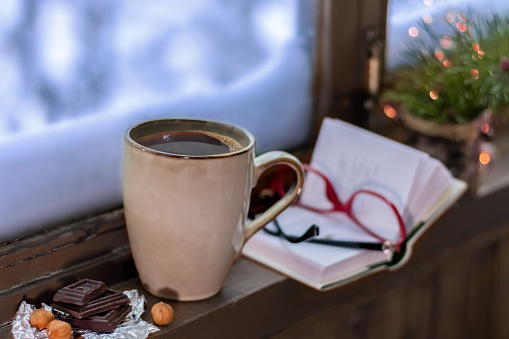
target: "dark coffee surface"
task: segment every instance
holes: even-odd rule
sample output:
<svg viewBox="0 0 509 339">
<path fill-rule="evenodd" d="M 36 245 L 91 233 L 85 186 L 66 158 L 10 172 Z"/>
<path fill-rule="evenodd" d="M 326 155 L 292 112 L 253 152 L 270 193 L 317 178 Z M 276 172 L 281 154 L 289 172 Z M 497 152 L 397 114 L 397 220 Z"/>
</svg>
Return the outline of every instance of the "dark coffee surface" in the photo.
<svg viewBox="0 0 509 339">
<path fill-rule="evenodd" d="M 142 137 L 136 140 L 140 144 L 146 147 L 159 151 L 172 154 L 194 156 L 201 156 L 225 154 L 239 150 L 242 148 L 238 142 L 233 139 L 226 136 L 210 132 L 192 131 L 168 131 L 153 134 Z"/>
</svg>

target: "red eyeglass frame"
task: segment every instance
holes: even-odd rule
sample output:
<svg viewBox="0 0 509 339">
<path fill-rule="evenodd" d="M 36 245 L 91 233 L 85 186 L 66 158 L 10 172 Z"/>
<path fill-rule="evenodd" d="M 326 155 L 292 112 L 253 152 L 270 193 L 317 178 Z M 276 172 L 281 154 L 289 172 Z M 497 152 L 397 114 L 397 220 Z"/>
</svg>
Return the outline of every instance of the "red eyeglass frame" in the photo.
<svg viewBox="0 0 509 339">
<path fill-rule="evenodd" d="M 399 252 L 402 250 L 402 245 L 406 239 L 406 229 L 402 217 L 394 204 L 382 195 L 374 191 L 363 189 L 356 190 L 344 203 L 338 198 L 338 195 L 329 179 L 323 173 L 307 164 L 303 163 L 303 167 L 306 171 L 311 172 L 321 177 L 324 181 L 326 185 L 326 195 L 328 200 L 332 203 L 333 207 L 329 209 L 321 209 L 305 205 L 298 201 L 295 203 L 302 207 L 315 212 L 320 213 L 340 212 L 344 213 L 361 229 L 366 233 L 385 244 L 389 247 L 394 246 L 394 251 Z M 400 236 L 395 244 L 379 235 L 362 224 L 352 213 L 352 203 L 355 197 L 360 194 L 369 194 L 378 198 L 389 206 L 394 213 L 398 222 Z M 284 196 L 285 192 L 283 185 L 283 174 L 285 169 L 283 168 L 269 186 L 269 190 L 277 193 L 281 196 Z"/>
</svg>

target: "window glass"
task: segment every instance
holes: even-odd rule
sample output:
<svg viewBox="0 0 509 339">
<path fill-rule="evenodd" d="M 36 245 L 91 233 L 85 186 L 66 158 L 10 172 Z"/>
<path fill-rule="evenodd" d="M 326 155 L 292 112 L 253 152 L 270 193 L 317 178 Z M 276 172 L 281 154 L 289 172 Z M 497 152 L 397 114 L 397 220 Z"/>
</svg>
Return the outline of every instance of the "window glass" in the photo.
<svg viewBox="0 0 509 339">
<path fill-rule="evenodd" d="M 73 0 L 2 0 L 0 9 L 0 142 L 0 241 L 84 215 L 121 205 L 121 184 L 122 140 L 124 131 L 132 124 L 146 120 L 171 117 L 212 119 L 236 124 L 251 130 L 257 139 L 257 152 L 296 147 L 307 140 L 311 127 L 312 41 L 314 37 L 315 2 L 310 0 Z"/>
</svg>

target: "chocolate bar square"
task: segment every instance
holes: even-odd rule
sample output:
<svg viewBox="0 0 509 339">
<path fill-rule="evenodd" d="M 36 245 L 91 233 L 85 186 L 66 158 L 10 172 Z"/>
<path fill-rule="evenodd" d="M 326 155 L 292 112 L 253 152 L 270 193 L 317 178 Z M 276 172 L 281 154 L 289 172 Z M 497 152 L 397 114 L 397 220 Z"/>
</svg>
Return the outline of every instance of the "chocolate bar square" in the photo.
<svg viewBox="0 0 509 339">
<path fill-rule="evenodd" d="M 121 322 L 125 319 L 132 309 L 130 305 L 123 305 L 118 307 L 99 314 L 80 319 L 69 316 L 63 319 L 67 322 L 74 328 L 82 329 L 86 329 L 98 332 L 113 332 Z"/>
<path fill-rule="evenodd" d="M 103 312 L 110 310 L 119 306 L 125 305 L 130 303 L 128 296 L 120 292 L 115 291 L 111 289 L 106 289 L 103 294 L 91 300 L 86 305 L 77 305 L 61 302 L 55 302 L 52 304 L 52 308 L 69 314 L 80 319 Z"/>
<path fill-rule="evenodd" d="M 59 302 L 65 302 L 70 304 L 79 305 L 83 305 L 87 303 L 92 299 L 97 297 L 102 294 L 106 290 L 106 286 L 103 282 L 95 280 L 89 279 L 82 279 L 74 283 L 66 286 L 57 291 L 54 296 L 53 300 Z"/>
</svg>

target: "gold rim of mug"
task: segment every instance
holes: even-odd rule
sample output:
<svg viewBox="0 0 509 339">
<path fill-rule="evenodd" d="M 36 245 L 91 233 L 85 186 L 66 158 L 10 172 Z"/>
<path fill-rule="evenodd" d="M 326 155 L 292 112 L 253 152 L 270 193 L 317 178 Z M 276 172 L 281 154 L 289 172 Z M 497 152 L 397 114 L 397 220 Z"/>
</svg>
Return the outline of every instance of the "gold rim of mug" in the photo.
<svg viewBox="0 0 509 339">
<path fill-rule="evenodd" d="M 158 119 L 145 121 L 134 125 L 128 128 L 125 133 L 124 136 L 127 141 L 134 146 L 145 151 L 158 155 L 184 159 L 200 159 L 221 158 L 233 156 L 247 152 L 255 146 L 255 139 L 252 133 L 241 127 L 226 123 L 208 120 L 190 119 L 176 119 Z M 133 130 L 148 124 L 163 123 L 167 123 L 172 121 L 176 121 L 194 123 L 220 125 L 232 129 L 244 134 L 249 140 L 249 144 L 241 149 L 237 151 L 227 153 L 201 156 L 185 155 L 174 154 L 160 151 L 144 146 L 136 142 L 130 135 Z"/>
</svg>

